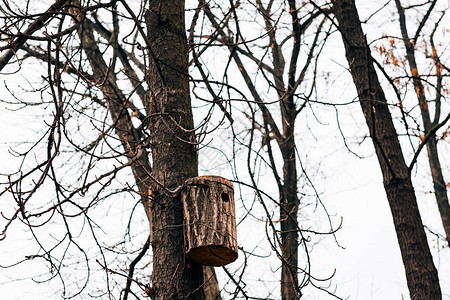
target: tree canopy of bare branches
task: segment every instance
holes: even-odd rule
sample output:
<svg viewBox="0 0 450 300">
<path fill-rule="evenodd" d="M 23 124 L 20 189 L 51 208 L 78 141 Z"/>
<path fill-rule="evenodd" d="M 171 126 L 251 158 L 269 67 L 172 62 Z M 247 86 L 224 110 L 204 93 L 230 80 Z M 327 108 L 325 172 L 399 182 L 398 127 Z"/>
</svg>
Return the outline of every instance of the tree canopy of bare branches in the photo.
<svg viewBox="0 0 450 300">
<path fill-rule="evenodd" d="M 315 253 L 323 246 L 330 257 L 336 250 L 348 251 L 340 244 L 339 233 L 346 226 L 338 210 L 330 211 L 327 205 L 328 178 L 344 176 L 328 158 L 338 152 L 361 159 L 377 158 L 379 168 L 370 171 L 381 175 L 398 245 L 411 299 L 441 299 L 447 291 L 432 255 L 441 255 L 430 247 L 430 236 L 450 245 L 447 155 L 449 110 L 449 76 L 444 7 L 435 0 L 418 5 L 399 0 L 363 5 L 352 0 L 314 1 L 276 0 L 125 1 L 69 0 L 44 1 L 2 0 L 0 7 L 0 50 L 1 102 L 17 123 L 17 132 L 8 137 L 8 155 L 1 170 L 1 242 L 15 255 L 0 262 L 3 271 L 33 265 L 39 270 L 29 275 L 38 285 L 48 284 L 63 298 L 142 299 L 295 299 L 313 297 L 346 299 L 334 277 L 339 272 L 332 263 L 323 270 Z M 186 180 L 201 175 L 224 175 L 235 184 L 238 223 L 239 260 L 219 269 L 201 265 L 186 256 L 183 241 L 183 213 L 180 193 Z M 443 228 L 429 227 L 419 191 L 424 187 L 431 188 Z M 396 24 L 381 32 L 372 28 L 385 28 L 381 20 L 388 17 Z"/>
</svg>

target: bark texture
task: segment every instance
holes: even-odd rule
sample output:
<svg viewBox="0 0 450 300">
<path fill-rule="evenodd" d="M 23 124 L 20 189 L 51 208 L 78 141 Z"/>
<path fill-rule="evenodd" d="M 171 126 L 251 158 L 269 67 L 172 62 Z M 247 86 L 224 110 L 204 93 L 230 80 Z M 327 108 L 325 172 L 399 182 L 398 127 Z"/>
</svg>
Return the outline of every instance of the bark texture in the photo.
<svg viewBox="0 0 450 300">
<path fill-rule="evenodd" d="M 334 0 L 333 5 L 333 11 L 339 24 L 345 47 L 347 57 L 354 83 L 358 92 L 360 102 L 376 152 L 383 176 L 384 185 L 389 203 L 406 274 L 409 291 L 412 299 L 442 299 L 437 271 L 434 265 L 425 234 L 409 172 L 404 159 L 396 131 L 394 127 L 385 96 L 377 77 L 355 5 L 354 0 Z"/>
<path fill-rule="evenodd" d="M 182 217 L 182 205 L 179 195 L 174 195 L 167 191 L 175 189 L 183 184 L 186 179 L 197 176 L 197 153 L 196 149 L 187 70 L 188 55 L 184 14 L 184 1 L 151 1 L 146 14 L 146 25 L 150 60 L 147 77 L 150 92 L 147 99 L 146 108 L 148 119 L 148 126 L 151 136 L 151 146 L 153 162 L 152 174 L 155 180 L 151 188 L 151 216 L 153 232 L 152 246 L 154 259 L 152 280 L 153 294 L 153 299 L 204 299 L 205 295 L 202 287 L 203 279 L 203 267 L 186 259 L 183 250 Z"/>
<path fill-rule="evenodd" d="M 395 0 L 399 16 L 399 22 L 403 40 L 406 50 L 406 55 L 413 81 L 421 113 L 424 130 L 424 136 L 430 133 L 434 126 L 438 125 L 439 121 L 439 115 L 435 116 L 435 120 L 431 121 L 428 103 L 425 94 L 425 90 L 421 80 L 417 65 L 414 45 L 408 35 L 404 10 L 399 0 Z M 435 133 L 430 135 L 427 145 L 428 159 L 432 177 L 435 194 L 442 222 L 446 235 L 447 242 L 450 247 L 450 206 L 445 181 L 443 175 L 438 153 L 436 135 Z"/>
<path fill-rule="evenodd" d="M 282 265 L 281 284 L 282 300 L 300 299 L 301 295 L 298 284 L 298 254 L 299 238 L 297 217 L 299 208 L 299 200 L 297 196 L 297 174 L 295 153 L 294 128 L 294 119 L 292 119 L 287 127 L 288 137 L 280 146 L 282 152 L 283 162 L 283 184 L 280 190 L 281 207 L 280 208 L 282 252 Z"/>
</svg>

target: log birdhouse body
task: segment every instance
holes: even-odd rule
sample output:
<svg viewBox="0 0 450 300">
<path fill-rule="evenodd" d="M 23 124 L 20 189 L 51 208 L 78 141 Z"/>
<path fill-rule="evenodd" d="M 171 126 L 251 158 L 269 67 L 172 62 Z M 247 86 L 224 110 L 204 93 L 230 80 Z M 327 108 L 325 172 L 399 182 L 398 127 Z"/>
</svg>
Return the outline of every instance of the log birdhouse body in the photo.
<svg viewBox="0 0 450 300">
<path fill-rule="evenodd" d="M 236 223 L 233 185 L 230 181 L 224 178 L 216 176 L 201 176 L 186 180 L 185 185 L 181 193 L 181 198 L 183 203 L 184 233 L 184 241 L 185 253 L 192 259 L 198 263 L 211 266 L 223 266 L 236 260 L 238 255 Z"/>
</svg>

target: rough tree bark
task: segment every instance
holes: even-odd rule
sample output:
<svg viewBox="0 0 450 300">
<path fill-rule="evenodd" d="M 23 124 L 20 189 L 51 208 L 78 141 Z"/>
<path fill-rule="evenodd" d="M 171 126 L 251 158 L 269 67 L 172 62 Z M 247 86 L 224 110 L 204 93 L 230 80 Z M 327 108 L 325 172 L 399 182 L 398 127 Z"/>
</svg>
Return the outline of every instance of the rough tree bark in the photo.
<svg viewBox="0 0 450 300">
<path fill-rule="evenodd" d="M 168 191 L 173 190 L 180 186 L 187 179 L 197 176 L 197 168 L 198 162 L 190 97 L 189 92 L 188 69 L 188 54 L 185 25 L 184 10 L 184 0 L 169 1 L 150 1 L 146 16 L 147 37 L 149 42 L 149 64 L 147 78 L 150 91 L 145 105 L 148 118 L 148 126 L 151 136 L 151 145 L 153 164 L 152 176 L 159 182 L 154 182 L 149 193 L 151 197 L 152 243 L 153 254 L 152 299 L 206 299 L 202 286 L 203 280 L 203 269 L 201 265 L 186 260 L 183 250 L 182 221 L 182 204 L 178 195 L 174 195 Z"/>
<path fill-rule="evenodd" d="M 404 265 L 410 295 L 412 299 L 442 299 L 437 271 L 434 265 L 425 234 L 409 172 L 404 159 L 396 131 L 394 127 L 385 96 L 378 79 L 370 54 L 366 39 L 361 27 L 361 23 L 353 0 L 334 0 L 333 5 L 333 12 L 339 24 L 339 29 L 342 35 L 347 57 L 354 83 L 356 87 L 362 108 L 376 152 L 383 176 L 384 185 L 389 203 Z"/>
<path fill-rule="evenodd" d="M 426 99 L 424 86 L 420 77 L 417 65 L 414 45 L 409 36 L 407 31 L 405 13 L 403 8 L 399 0 L 395 0 L 399 16 L 399 22 L 403 40 L 406 50 L 406 55 L 412 77 L 413 77 L 413 82 L 418 100 L 424 128 L 424 136 L 428 134 L 439 122 L 439 116 L 436 111 L 435 121 L 431 121 L 427 99 Z M 439 211 L 441 216 L 441 220 L 446 234 L 446 238 L 450 247 L 450 206 L 445 181 L 443 175 L 438 153 L 436 135 L 435 133 L 430 136 L 426 146 L 427 146 L 428 158 L 432 176 L 434 189 Z M 439 73 L 439 66 L 437 66 L 438 71 Z"/>
<path fill-rule="evenodd" d="M 281 147 L 283 160 L 283 174 L 284 184 L 280 193 L 280 197 L 282 208 L 280 206 L 282 251 L 283 256 L 281 280 L 281 286 L 282 300 L 288 300 L 299 299 L 301 295 L 298 285 L 298 256 L 299 238 L 297 218 L 299 207 L 299 200 L 297 196 L 297 174 L 295 154 L 294 129 L 294 120 L 292 120 L 288 137 Z"/>
</svg>

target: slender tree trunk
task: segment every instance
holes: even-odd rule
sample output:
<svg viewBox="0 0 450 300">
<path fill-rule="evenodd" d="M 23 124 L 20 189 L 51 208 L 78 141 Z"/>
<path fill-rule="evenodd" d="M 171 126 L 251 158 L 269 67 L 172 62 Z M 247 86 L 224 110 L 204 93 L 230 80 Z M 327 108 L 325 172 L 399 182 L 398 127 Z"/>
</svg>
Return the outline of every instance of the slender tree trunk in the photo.
<svg viewBox="0 0 450 300">
<path fill-rule="evenodd" d="M 400 27 L 406 50 L 406 54 L 416 93 L 419 103 L 424 129 L 424 136 L 438 123 L 438 118 L 436 119 L 436 123 L 432 122 L 430 116 L 428 105 L 425 95 L 424 87 L 420 78 L 416 61 L 415 48 L 408 35 L 404 11 L 399 0 L 395 0 L 399 16 Z M 441 216 L 441 220 L 446 234 L 446 238 L 450 247 L 450 206 L 446 187 L 439 159 L 436 136 L 434 133 L 429 139 L 426 146 L 427 146 L 428 158 L 432 176 L 434 189 L 439 211 Z"/>
<path fill-rule="evenodd" d="M 116 78 L 113 71 L 108 70 L 108 66 L 105 61 L 92 31 L 87 22 L 82 20 L 81 15 L 79 21 L 84 21 L 78 32 L 81 41 L 81 45 L 85 53 L 94 74 L 94 79 L 100 82 L 105 82 L 100 87 L 114 127 L 115 134 L 119 139 L 127 157 L 131 159 L 140 151 L 142 152 L 136 162 L 131 167 L 139 190 L 142 196 L 145 205 L 147 198 L 144 196 L 148 193 L 149 181 L 148 173 L 151 169 L 148 157 L 145 153 L 141 139 L 140 133 L 134 128 L 127 108 L 128 106 L 125 96 L 117 85 Z M 79 5 L 79 1 L 74 1 L 74 5 Z M 148 208 L 148 204 L 143 206 Z"/>
<path fill-rule="evenodd" d="M 289 95 L 283 95 L 280 102 L 280 109 L 282 118 L 283 138 L 277 142 L 281 151 L 283 159 L 283 185 L 281 191 L 281 205 L 280 209 L 281 225 L 281 239 L 282 243 L 281 247 L 283 259 L 282 263 L 281 286 L 281 290 L 282 300 L 289 300 L 298 299 L 302 296 L 298 282 L 298 248 L 299 244 L 298 221 L 299 200 L 297 194 L 297 176 L 296 155 L 295 132 L 296 107 L 294 99 L 297 65 L 297 61 L 300 54 L 301 34 L 297 8 L 294 1 L 290 0 L 289 3 L 292 20 L 292 26 L 294 38 L 294 46 L 290 61 L 288 73 L 288 87 L 281 89 L 287 91 Z M 279 57 L 273 64 L 278 70 L 278 76 L 274 76 L 275 81 L 281 76 L 283 68 L 281 63 L 283 60 L 281 53 L 273 52 L 273 57 Z M 275 40 L 273 40 L 272 45 L 276 45 Z"/>
<path fill-rule="evenodd" d="M 202 1 L 203 8 L 208 18 L 221 37 L 225 39 L 229 44 L 228 48 L 240 71 L 243 78 L 261 110 L 265 121 L 278 136 L 277 142 L 283 158 L 283 183 L 278 183 L 281 206 L 280 208 L 281 246 L 282 265 L 281 276 L 281 296 L 282 300 L 300 299 L 301 295 L 300 289 L 298 283 L 298 225 L 297 218 L 299 206 L 299 201 L 297 195 L 297 175 L 295 149 L 296 150 L 294 134 L 296 111 L 293 94 L 280 101 L 280 110 L 282 115 L 283 133 L 282 138 L 271 115 L 252 83 L 251 79 L 233 44 L 233 39 L 230 38 L 216 21 L 214 15 L 206 1 Z M 271 40 L 271 46 L 274 62 L 275 69 L 277 74 L 274 79 L 280 97 L 282 97 L 284 89 L 282 77 L 284 66 L 284 59 L 275 40 L 275 35 L 272 30 L 273 24 L 266 23 L 267 30 Z M 291 87 L 294 85 L 296 64 L 292 64 L 293 69 L 289 83 Z M 259 8 L 264 11 L 261 1 L 256 1 Z M 270 11 L 265 11 L 266 15 L 270 15 Z"/>
<path fill-rule="evenodd" d="M 447 193 L 447 189 L 443 175 L 442 170 L 439 159 L 437 147 L 437 142 L 435 134 L 433 134 L 427 144 L 428 158 L 432 176 L 434 189 L 438 207 L 440 213 L 441 219 L 446 235 L 446 239 L 449 246 L 450 246 L 450 208 L 449 201 Z M 425 135 L 432 128 L 425 128 Z"/>
<path fill-rule="evenodd" d="M 295 153 L 295 145 L 293 131 L 292 135 L 280 145 L 282 151 L 283 161 L 283 186 L 280 193 L 281 205 L 280 209 L 281 227 L 281 250 L 283 259 L 282 263 L 281 286 L 281 290 L 282 300 L 288 300 L 299 299 L 301 295 L 298 284 L 298 251 L 299 239 L 297 217 L 298 215 L 299 203 L 297 195 L 297 175 Z"/>
<path fill-rule="evenodd" d="M 151 141 L 153 164 L 152 175 L 160 184 L 154 183 L 150 191 L 151 201 L 151 216 L 153 232 L 152 248 L 153 252 L 153 273 L 152 277 L 153 299 L 206 299 L 202 286 L 203 278 L 203 267 L 186 259 L 183 250 L 182 221 L 182 207 L 179 196 L 173 196 L 168 190 L 177 189 L 186 179 L 197 176 L 197 152 L 196 148 L 187 69 L 188 59 L 187 41 L 185 34 L 184 1 L 178 0 L 169 2 L 160 0 L 150 2 L 146 16 L 147 36 L 149 43 L 150 60 L 147 77 L 150 91 L 146 105 Z"/>
<path fill-rule="evenodd" d="M 437 271 L 434 265 L 425 234 L 409 172 L 404 159 L 396 131 L 394 127 L 385 96 L 380 84 L 372 62 L 369 49 L 361 27 L 361 23 L 353 0 L 334 0 L 333 8 L 343 39 L 346 51 L 346 55 L 350 68 L 354 83 L 358 92 L 360 102 L 374 145 L 383 176 L 384 185 L 389 203 L 400 248 L 411 298 L 416 299 L 442 299 Z"/>
</svg>

